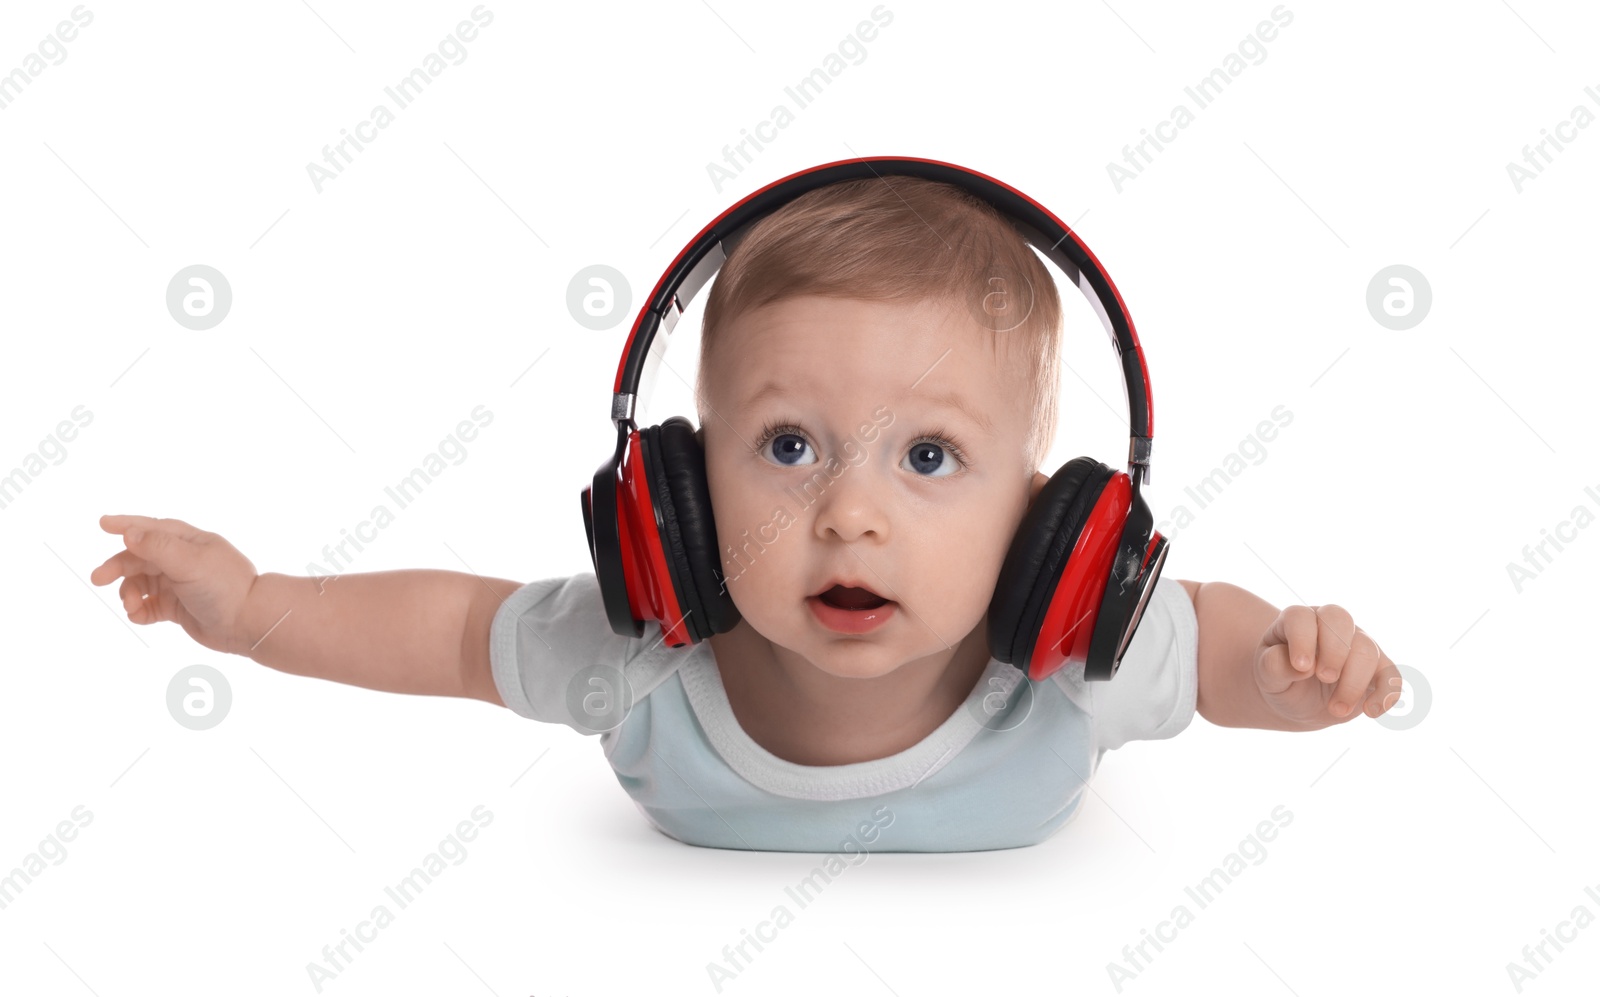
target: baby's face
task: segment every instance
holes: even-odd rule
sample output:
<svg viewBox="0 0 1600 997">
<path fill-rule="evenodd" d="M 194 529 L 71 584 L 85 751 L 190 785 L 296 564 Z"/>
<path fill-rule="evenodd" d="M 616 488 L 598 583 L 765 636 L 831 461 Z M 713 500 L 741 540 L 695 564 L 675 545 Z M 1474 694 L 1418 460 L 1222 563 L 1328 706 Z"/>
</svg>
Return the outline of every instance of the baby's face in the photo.
<svg viewBox="0 0 1600 997">
<path fill-rule="evenodd" d="M 886 674 L 906 662 L 952 649 L 983 622 L 1005 554 L 1029 502 L 1036 469 L 1025 466 L 1024 446 L 1030 422 L 1024 373 L 988 342 L 996 333 L 980 327 L 960 302 L 887 302 L 808 296 L 780 301 L 742 315 L 725 332 L 727 344 L 703 370 L 710 408 L 702 420 L 707 472 L 724 577 L 741 616 L 757 633 L 833 675 L 865 678 Z M 807 600 L 840 579 L 849 579 L 896 603 L 886 622 L 865 634 L 844 634 L 827 626 Z"/>
</svg>

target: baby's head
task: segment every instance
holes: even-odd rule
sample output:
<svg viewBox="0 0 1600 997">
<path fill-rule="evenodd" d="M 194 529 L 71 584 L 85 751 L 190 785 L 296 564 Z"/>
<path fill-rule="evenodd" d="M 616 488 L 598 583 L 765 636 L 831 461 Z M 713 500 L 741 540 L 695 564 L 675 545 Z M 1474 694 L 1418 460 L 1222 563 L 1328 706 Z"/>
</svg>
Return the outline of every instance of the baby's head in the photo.
<svg viewBox="0 0 1600 997">
<path fill-rule="evenodd" d="M 768 640 L 839 676 L 871 677 L 968 642 L 983 622 L 1006 551 L 1043 477 L 1037 470 L 1055 432 L 1061 306 L 1053 278 L 1026 242 L 992 207 L 951 186 L 901 175 L 833 184 L 804 194 L 754 225 L 717 274 L 707 299 L 695 396 L 723 575 L 744 622 Z M 821 625 L 806 600 L 839 579 L 849 579 L 897 603 L 888 622 L 866 634 L 845 636 Z"/>
</svg>

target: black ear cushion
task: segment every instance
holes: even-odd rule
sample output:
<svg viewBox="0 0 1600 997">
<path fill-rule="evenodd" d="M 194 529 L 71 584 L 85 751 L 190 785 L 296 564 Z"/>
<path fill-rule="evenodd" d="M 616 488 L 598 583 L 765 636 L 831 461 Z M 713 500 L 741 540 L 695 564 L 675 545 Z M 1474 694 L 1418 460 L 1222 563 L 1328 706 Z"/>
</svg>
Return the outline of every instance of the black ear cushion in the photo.
<svg viewBox="0 0 1600 997">
<path fill-rule="evenodd" d="M 1002 565 L 988 613 L 987 633 L 991 654 L 1000 661 L 1025 666 L 1017 657 L 1031 648 L 1061 572 L 1077 540 L 1078 533 L 1114 470 L 1101 462 L 1087 457 L 1077 457 L 1063 465 L 1046 483 L 1022 521 Z"/>
<path fill-rule="evenodd" d="M 697 641 L 731 630 L 741 618 L 724 584 L 704 463 L 704 452 L 689 421 L 681 416 L 673 416 L 658 426 L 650 427 L 653 445 L 646 444 L 646 451 L 651 454 L 652 498 L 659 506 L 668 537 L 669 556 L 685 611 L 689 611 L 689 626 Z"/>
</svg>

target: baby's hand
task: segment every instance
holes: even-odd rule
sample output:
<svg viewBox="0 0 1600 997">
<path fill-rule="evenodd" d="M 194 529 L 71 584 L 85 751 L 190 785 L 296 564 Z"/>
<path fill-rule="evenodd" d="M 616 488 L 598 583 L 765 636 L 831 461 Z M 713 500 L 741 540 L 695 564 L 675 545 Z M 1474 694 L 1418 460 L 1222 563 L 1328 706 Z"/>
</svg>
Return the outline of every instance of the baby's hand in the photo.
<svg viewBox="0 0 1600 997">
<path fill-rule="evenodd" d="M 1283 609 L 1263 636 L 1255 657 L 1255 677 L 1263 699 L 1284 718 L 1314 726 L 1325 726 L 1344 722 L 1363 712 L 1375 718 L 1391 708 L 1401 695 L 1402 681 L 1397 668 L 1371 637 L 1354 624 L 1350 614 L 1337 604 L 1318 606 L 1290 606 Z"/>
<path fill-rule="evenodd" d="M 131 515 L 106 515 L 98 521 L 104 531 L 122 535 L 127 549 L 115 554 L 91 572 L 89 580 L 98 587 L 125 575 L 119 594 L 131 621 L 142 625 L 166 620 L 176 622 L 197 642 L 211 650 L 237 653 L 243 635 L 234 633 L 257 574 L 253 563 L 221 536 L 198 529 L 182 521 Z"/>
</svg>

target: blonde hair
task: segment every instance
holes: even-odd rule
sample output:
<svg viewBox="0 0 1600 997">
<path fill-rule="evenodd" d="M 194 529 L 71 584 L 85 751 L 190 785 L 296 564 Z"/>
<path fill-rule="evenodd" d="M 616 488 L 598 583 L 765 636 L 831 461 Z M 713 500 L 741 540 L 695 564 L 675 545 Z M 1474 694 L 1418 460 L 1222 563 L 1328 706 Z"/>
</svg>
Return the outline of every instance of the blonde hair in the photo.
<svg viewBox="0 0 1600 997">
<path fill-rule="evenodd" d="M 940 300 L 973 303 L 973 323 L 979 327 L 997 275 L 1008 279 L 1004 287 L 1031 288 L 1030 308 L 1020 323 L 995 321 L 987 333 L 997 354 L 1002 340 L 1014 358 L 1019 350 L 1030 382 L 1028 404 L 1034 415 L 1023 451 L 1030 477 L 1052 442 L 1056 431 L 1061 305 L 1050 270 L 1013 226 L 991 205 L 952 185 L 901 175 L 837 182 L 803 194 L 753 225 L 720 269 L 711 287 L 703 320 L 695 400 L 702 427 L 709 411 L 705 386 L 708 362 L 724 339 L 728 325 L 741 314 L 779 300 L 804 295 L 884 300 Z"/>
</svg>

